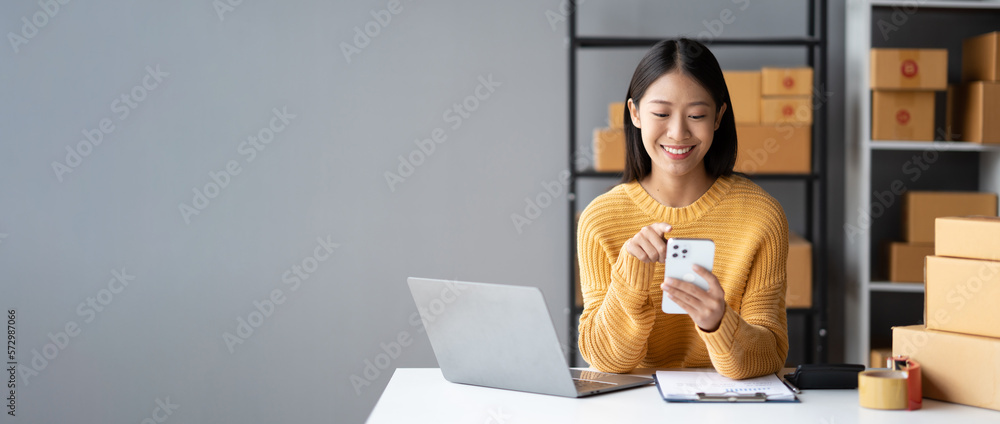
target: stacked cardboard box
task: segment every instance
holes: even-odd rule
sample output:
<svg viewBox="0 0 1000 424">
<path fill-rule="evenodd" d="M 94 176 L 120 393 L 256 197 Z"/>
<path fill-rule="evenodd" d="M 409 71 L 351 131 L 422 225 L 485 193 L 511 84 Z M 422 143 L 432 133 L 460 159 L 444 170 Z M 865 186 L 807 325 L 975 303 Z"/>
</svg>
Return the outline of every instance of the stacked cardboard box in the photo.
<svg viewBox="0 0 1000 424">
<path fill-rule="evenodd" d="M 737 125 L 738 154 L 735 171 L 750 174 L 802 174 L 811 172 L 811 140 L 813 73 L 812 68 L 765 68 L 758 71 L 725 71 L 724 75 L 730 94 L 731 108 Z M 595 129 L 593 134 L 594 170 L 617 173 L 625 169 L 625 140 L 623 126 L 626 115 L 625 103 L 618 102 L 609 104 L 609 127 Z"/>
<path fill-rule="evenodd" d="M 952 127 L 950 133 L 957 140 L 979 143 L 1000 143 L 1000 122 L 996 118 L 1000 113 L 1000 32 L 993 32 L 964 40 L 962 52 L 962 79 L 963 83 L 952 88 L 949 107 L 950 112 L 945 127 Z"/>
<path fill-rule="evenodd" d="M 789 245 L 787 263 L 787 273 L 786 308 L 810 308 L 812 304 L 812 246 L 810 242 L 799 235 L 789 232 Z"/>
<path fill-rule="evenodd" d="M 928 398 L 1000 410 L 1000 329 L 996 326 L 1000 318 L 1000 267 L 1000 217 L 942 217 L 936 219 L 935 240 L 935 255 L 926 258 L 925 325 L 893 328 L 893 354 L 907 355 L 921 364 L 923 393 Z"/>
<path fill-rule="evenodd" d="M 921 282 L 924 278 L 924 258 L 934 254 L 935 244 L 935 219 L 947 216 L 978 215 L 997 216 L 997 194 L 990 193 L 929 191 L 909 191 L 903 194 L 902 233 L 904 242 L 891 242 L 888 246 L 887 259 L 889 280 L 893 282 Z"/>
<path fill-rule="evenodd" d="M 935 91 L 947 90 L 947 49 L 895 49 L 873 48 L 870 53 L 871 66 L 872 110 L 872 130 L 871 139 L 876 140 L 901 140 L 934 141 L 934 129 Z"/>
<path fill-rule="evenodd" d="M 728 86 L 738 134 L 738 155 L 735 171 L 750 174 L 798 174 L 811 172 L 811 140 L 813 73 L 812 68 L 777 68 L 765 67 L 759 71 L 725 71 L 724 75 Z"/>
<path fill-rule="evenodd" d="M 892 348 L 878 348 L 876 349 L 872 349 L 870 355 L 870 366 L 874 368 L 886 367 L 887 361 L 892 355 Z"/>
<path fill-rule="evenodd" d="M 608 110 L 609 128 L 596 128 L 593 134 L 594 170 L 604 172 L 620 172 L 624 170 L 625 164 L 625 137 L 624 133 L 625 103 L 621 102 L 610 103 Z"/>
</svg>

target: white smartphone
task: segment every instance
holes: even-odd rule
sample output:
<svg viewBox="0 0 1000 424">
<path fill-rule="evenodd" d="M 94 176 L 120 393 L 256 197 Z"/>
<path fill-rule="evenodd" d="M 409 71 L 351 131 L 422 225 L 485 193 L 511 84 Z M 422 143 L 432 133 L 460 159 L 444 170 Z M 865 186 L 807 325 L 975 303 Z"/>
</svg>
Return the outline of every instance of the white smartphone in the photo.
<svg viewBox="0 0 1000 424">
<path fill-rule="evenodd" d="M 711 272 L 713 268 L 715 246 L 713 241 L 708 239 L 678 238 L 669 238 L 667 242 L 667 255 L 665 263 L 665 282 L 668 277 L 690 282 L 707 291 L 708 283 L 692 269 L 692 265 L 697 264 Z M 669 314 L 686 314 L 688 313 L 664 294 L 662 304 L 662 311 Z"/>
</svg>

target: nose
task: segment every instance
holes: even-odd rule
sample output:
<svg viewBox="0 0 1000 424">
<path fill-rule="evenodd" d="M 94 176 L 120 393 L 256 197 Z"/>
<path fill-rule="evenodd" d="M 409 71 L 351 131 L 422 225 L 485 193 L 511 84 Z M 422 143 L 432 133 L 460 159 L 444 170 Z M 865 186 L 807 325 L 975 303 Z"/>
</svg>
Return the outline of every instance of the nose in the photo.
<svg viewBox="0 0 1000 424">
<path fill-rule="evenodd" d="M 690 138 L 690 132 L 685 117 L 679 115 L 682 114 L 676 114 L 670 117 L 672 118 L 668 121 L 666 135 L 671 140 L 681 142 Z"/>
</svg>

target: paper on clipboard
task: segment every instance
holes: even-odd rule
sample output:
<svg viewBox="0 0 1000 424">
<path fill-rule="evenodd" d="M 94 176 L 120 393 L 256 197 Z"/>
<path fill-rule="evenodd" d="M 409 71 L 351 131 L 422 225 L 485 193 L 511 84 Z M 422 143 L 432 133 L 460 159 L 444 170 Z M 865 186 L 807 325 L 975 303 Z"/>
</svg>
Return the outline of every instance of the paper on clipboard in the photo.
<svg viewBox="0 0 1000 424">
<path fill-rule="evenodd" d="M 703 395 L 719 396 L 728 395 L 738 401 L 740 396 L 752 398 L 758 393 L 763 393 L 767 401 L 797 401 L 795 394 L 773 374 L 742 380 L 736 380 L 725 377 L 714 371 L 657 371 L 655 375 L 657 386 L 663 398 L 668 401 L 703 401 Z"/>
</svg>

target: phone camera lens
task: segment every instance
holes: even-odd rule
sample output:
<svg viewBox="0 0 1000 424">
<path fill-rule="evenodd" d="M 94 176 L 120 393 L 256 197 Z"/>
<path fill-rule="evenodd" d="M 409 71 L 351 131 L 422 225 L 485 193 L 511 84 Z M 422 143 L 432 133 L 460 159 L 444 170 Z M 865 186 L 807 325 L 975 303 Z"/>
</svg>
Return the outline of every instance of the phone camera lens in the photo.
<svg viewBox="0 0 1000 424">
<path fill-rule="evenodd" d="M 673 247 L 674 249 L 678 249 L 679 246 L 678 245 L 674 245 Z"/>
<path fill-rule="evenodd" d="M 681 253 L 685 253 L 689 252 L 685 249 L 681 251 L 683 252 Z"/>
<path fill-rule="evenodd" d="M 675 253 L 671 256 L 676 257 L 679 255 L 676 253 Z"/>
</svg>

